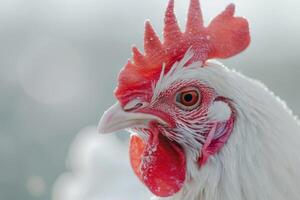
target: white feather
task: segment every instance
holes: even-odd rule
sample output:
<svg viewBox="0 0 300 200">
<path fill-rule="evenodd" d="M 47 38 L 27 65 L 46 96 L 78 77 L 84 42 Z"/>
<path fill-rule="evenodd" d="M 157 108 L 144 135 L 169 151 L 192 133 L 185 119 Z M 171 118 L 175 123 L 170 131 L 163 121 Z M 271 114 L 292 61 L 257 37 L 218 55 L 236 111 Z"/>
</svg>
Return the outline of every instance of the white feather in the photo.
<svg viewBox="0 0 300 200">
<path fill-rule="evenodd" d="M 207 163 L 200 169 L 195 161 L 194 156 L 190 151 L 186 150 L 189 176 L 183 189 L 173 197 L 165 198 L 152 198 L 159 200 L 300 200 L 300 158 L 299 154 L 300 146 L 300 126 L 298 120 L 287 107 L 285 103 L 268 90 L 266 86 L 255 80 L 246 77 L 237 72 L 230 70 L 219 63 L 214 61 L 207 62 L 208 66 L 204 67 L 200 67 L 201 63 L 194 63 L 187 67 L 183 67 L 186 62 L 191 58 L 189 53 L 183 60 L 184 61 L 175 64 L 170 72 L 161 77 L 160 82 L 156 84 L 154 90 L 156 95 L 169 86 L 176 80 L 196 79 L 213 88 L 219 95 L 232 99 L 235 108 L 237 112 L 237 120 L 233 131 L 229 139 L 220 152 L 210 157 Z M 216 119 L 223 120 L 227 118 L 229 113 L 226 106 L 218 103 L 213 105 L 210 111 L 210 117 Z"/>
<path fill-rule="evenodd" d="M 209 120 L 215 122 L 213 121 L 220 122 L 226 121 L 230 118 L 231 114 L 231 110 L 227 103 L 226 103 L 222 101 L 216 101 L 211 105 L 209 109 L 208 116 Z"/>
</svg>

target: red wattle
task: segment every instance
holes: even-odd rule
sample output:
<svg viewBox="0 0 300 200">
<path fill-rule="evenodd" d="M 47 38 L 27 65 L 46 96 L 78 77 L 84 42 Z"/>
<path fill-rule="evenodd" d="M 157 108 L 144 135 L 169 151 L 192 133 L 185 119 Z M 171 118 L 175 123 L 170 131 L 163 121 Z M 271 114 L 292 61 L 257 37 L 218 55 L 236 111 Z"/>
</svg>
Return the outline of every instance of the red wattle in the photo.
<svg viewBox="0 0 300 200">
<path fill-rule="evenodd" d="M 176 143 L 169 140 L 165 137 L 159 134 L 155 136 L 150 136 L 147 145 L 139 136 L 133 135 L 131 136 L 130 145 L 130 159 L 132 167 L 135 173 L 144 184 L 148 187 L 151 192 L 157 196 L 164 197 L 171 196 L 178 192 L 182 187 L 184 183 L 185 179 L 186 171 L 186 160 L 185 155 L 182 148 Z"/>
</svg>

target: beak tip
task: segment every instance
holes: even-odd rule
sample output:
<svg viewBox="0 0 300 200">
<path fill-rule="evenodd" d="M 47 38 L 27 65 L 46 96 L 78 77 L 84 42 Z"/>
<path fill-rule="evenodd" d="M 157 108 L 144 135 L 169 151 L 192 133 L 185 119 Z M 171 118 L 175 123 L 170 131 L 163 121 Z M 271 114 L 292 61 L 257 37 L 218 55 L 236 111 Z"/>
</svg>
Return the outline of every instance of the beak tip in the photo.
<svg viewBox="0 0 300 200">
<path fill-rule="evenodd" d="M 111 133 L 107 130 L 107 126 L 106 128 L 105 124 L 102 119 L 101 119 L 98 124 L 97 128 L 97 132 L 100 134 L 102 134 Z"/>
<path fill-rule="evenodd" d="M 101 118 L 97 127 L 97 132 L 101 134 L 111 133 L 114 132 L 128 128 L 135 127 L 147 126 L 149 122 L 149 121 L 154 120 L 159 121 L 157 122 L 164 124 L 168 124 L 160 118 L 156 116 L 148 114 L 141 113 L 137 113 L 125 112 L 117 102 L 116 104 L 112 106 L 106 111 L 104 113 Z"/>
<path fill-rule="evenodd" d="M 111 123 L 112 113 L 114 112 L 107 112 L 110 110 L 106 111 L 102 114 L 102 115 L 98 123 L 97 127 L 97 131 L 100 135 L 101 134 L 111 133 L 109 126 Z"/>
<path fill-rule="evenodd" d="M 97 128 L 97 133 L 102 134 L 105 132 L 101 129 L 103 128 L 98 125 Z"/>
</svg>

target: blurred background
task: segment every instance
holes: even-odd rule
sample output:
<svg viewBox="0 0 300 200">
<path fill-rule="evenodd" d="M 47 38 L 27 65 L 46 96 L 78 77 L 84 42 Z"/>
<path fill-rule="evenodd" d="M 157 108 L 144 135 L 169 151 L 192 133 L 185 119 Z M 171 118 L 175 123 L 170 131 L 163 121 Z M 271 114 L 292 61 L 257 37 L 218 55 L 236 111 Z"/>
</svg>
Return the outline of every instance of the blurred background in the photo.
<svg viewBox="0 0 300 200">
<path fill-rule="evenodd" d="M 96 125 L 103 111 L 115 101 L 112 91 L 115 87 L 118 72 L 131 54 L 129 49 L 133 43 L 142 48 L 144 19 L 150 19 L 158 33 L 162 32 L 163 16 L 167 0 L 5 0 L 0 0 L 0 200 L 94 200 L 147 199 L 150 195 L 134 176 L 129 166 L 127 151 L 127 142 L 128 134 L 124 133 L 103 136 L 96 134 Z M 252 40 L 251 46 L 242 54 L 230 59 L 223 61 L 226 65 L 263 82 L 286 102 L 296 115 L 300 115 L 300 68 L 298 59 L 300 55 L 300 0 L 201 0 L 206 22 L 221 11 L 231 2 L 237 4 L 237 15 L 245 16 L 250 20 Z M 176 0 L 177 16 L 183 28 L 189 0 Z"/>
</svg>

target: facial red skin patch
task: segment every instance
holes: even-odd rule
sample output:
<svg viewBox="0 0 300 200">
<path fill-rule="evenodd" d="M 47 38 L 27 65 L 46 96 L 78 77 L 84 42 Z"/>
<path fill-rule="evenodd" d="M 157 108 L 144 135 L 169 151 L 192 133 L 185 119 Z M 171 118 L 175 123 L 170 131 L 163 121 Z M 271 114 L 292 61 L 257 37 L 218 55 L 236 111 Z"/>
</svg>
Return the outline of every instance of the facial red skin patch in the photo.
<svg viewBox="0 0 300 200">
<path fill-rule="evenodd" d="M 161 135 L 156 128 L 152 126 L 148 141 L 145 143 L 138 135 L 132 135 L 130 141 L 130 159 L 132 167 L 135 173 L 144 184 L 149 188 L 151 192 L 157 196 L 164 197 L 172 196 L 180 190 L 184 184 L 186 176 L 186 157 L 182 147 L 178 144 L 169 140 L 164 136 Z M 201 155 L 198 160 L 199 168 L 205 164 L 210 156 L 218 152 L 224 145 L 228 139 L 233 129 L 236 116 L 234 110 L 232 110 L 233 112 L 230 118 L 227 122 L 224 128 L 223 133 L 219 138 L 213 140 L 213 137 L 219 125 L 220 124 L 215 124 L 209 132 L 206 140 L 201 150 Z M 229 104 L 231 108 L 233 107 Z"/>
<path fill-rule="evenodd" d="M 172 196 L 179 191 L 182 187 L 184 183 L 186 174 L 186 161 L 185 154 L 183 150 L 177 143 L 170 141 L 165 137 L 158 133 L 159 134 L 151 134 L 148 139 L 147 144 L 138 136 L 132 134 L 130 141 L 130 159 L 132 167 L 135 173 L 144 184 L 149 188 L 151 192 L 157 196 L 164 197 Z"/>
</svg>

